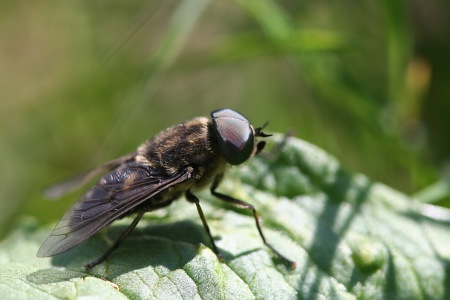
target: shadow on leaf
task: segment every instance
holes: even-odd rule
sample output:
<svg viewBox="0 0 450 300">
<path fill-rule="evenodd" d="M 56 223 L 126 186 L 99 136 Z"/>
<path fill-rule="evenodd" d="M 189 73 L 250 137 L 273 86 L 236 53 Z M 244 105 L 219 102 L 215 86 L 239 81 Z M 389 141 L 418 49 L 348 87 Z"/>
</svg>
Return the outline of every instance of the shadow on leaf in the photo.
<svg viewBox="0 0 450 300">
<path fill-rule="evenodd" d="M 45 276 L 49 276 L 46 280 L 53 280 L 57 281 L 65 278 L 84 277 L 88 275 L 98 276 L 106 278 L 112 278 L 134 270 L 149 267 L 163 266 L 169 270 L 181 269 L 193 259 L 198 253 L 201 242 L 209 247 L 209 241 L 203 227 L 191 221 L 183 221 L 174 223 L 154 225 L 145 220 L 141 226 L 137 228 L 126 238 L 121 246 L 104 262 L 87 273 L 84 269 L 84 265 L 100 256 L 105 252 L 127 227 L 127 225 L 112 226 L 105 236 L 97 235 L 76 247 L 53 258 L 52 265 L 67 269 L 69 273 L 58 273 L 56 269 Z M 42 277 L 42 274 L 35 274 L 34 278 Z M 231 256 L 227 253 L 223 253 L 227 257 Z M 55 279 L 51 279 L 53 274 Z"/>
<path fill-rule="evenodd" d="M 353 221 L 361 212 L 361 207 L 367 199 L 372 183 L 368 181 L 361 185 L 355 187 L 353 177 L 345 171 L 339 169 L 335 176 L 335 180 L 329 183 L 323 183 L 323 189 L 327 196 L 322 210 L 318 216 L 313 242 L 307 250 L 310 258 L 304 272 L 299 281 L 300 286 L 304 284 L 307 276 L 308 269 L 314 265 L 324 272 L 319 274 L 329 274 L 331 270 L 339 245 L 349 229 Z M 322 276 L 317 276 L 311 286 L 311 297 L 305 297 L 310 299 L 314 299 L 319 291 L 321 279 Z M 366 277 L 361 271 L 355 268 L 351 283 L 352 285 Z M 343 214 L 343 205 L 352 208 Z M 349 192 L 353 189 L 353 193 Z M 353 287 L 349 286 L 350 290 Z"/>
<path fill-rule="evenodd" d="M 81 272 L 67 270 L 49 269 L 43 269 L 32 273 L 26 276 L 26 278 L 29 282 L 37 284 L 46 284 L 66 281 L 70 280 L 74 278 L 83 278 L 89 275 Z"/>
</svg>

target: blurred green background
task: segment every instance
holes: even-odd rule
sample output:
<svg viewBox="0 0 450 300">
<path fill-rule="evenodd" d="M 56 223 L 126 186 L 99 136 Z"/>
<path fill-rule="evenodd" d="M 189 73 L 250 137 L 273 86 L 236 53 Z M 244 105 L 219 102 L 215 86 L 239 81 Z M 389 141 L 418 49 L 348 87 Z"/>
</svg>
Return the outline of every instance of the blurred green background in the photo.
<svg viewBox="0 0 450 300">
<path fill-rule="evenodd" d="M 42 223 L 55 221 L 69 208 L 82 191 L 55 202 L 46 201 L 41 194 L 43 188 L 47 185 L 134 150 L 140 143 L 166 127 L 222 107 L 230 107 L 244 114 L 257 126 L 270 119 L 267 131 L 286 132 L 293 128 L 297 136 L 318 145 L 337 157 L 348 170 L 366 174 L 373 179 L 429 202 L 450 206 L 448 181 L 450 144 L 448 133 L 450 126 L 450 59 L 450 1 L 288 1 L 252 0 L 218 1 L 195 0 L 173 1 L 127 1 L 126 0 L 43 1 L 0 1 L 0 234 L 5 234 L 13 225 L 18 216 L 33 215 Z"/>
</svg>

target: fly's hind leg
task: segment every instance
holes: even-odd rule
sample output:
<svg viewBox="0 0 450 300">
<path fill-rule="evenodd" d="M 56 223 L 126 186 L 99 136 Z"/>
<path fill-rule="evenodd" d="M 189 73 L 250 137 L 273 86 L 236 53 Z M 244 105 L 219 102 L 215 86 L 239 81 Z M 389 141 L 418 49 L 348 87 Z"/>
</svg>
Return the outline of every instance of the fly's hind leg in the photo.
<svg viewBox="0 0 450 300">
<path fill-rule="evenodd" d="M 121 235 L 118 240 L 114 243 L 112 247 L 107 250 L 102 256 L 95 260 L 85 265 L 85 270 L 88 270 L 87 271 L 91 269 L 97 265 L 103 262 L 111 255 L 113 251 L 117 249 L 123 241 L 136 226 L 142 217 L 145 212 L 145 210 L 141 210 L 136 217 L 130 225 Z"/>
<path fill-rule="evenodd" d="M 106 251 L 103 255 L 94 261 L 90 263 L 85 265 L 85 270 L 89 270 L 106 260 L 112 253 L 115 250 L 120 246 L 123 241 L 131 232 L 137 225 L 144 214 L 144 213 L 158 209 L 170 205 L 175 198 L 169 199 L 163 202 L 148 205 L 141 208 L 138 212 L 137 216 L 125 231 L 121 235 L 118 240 L 114 243 L 112 247 Z"/>
<path fill-rule="evenodd" d="M 213 183 L 211 187 L 211 193 L 218 198 L 236 207 L 251 210 L 253 214 L 259 234 L 264 244 L 269 248 L 279 257 L 288 264 L 289 264 L 292 269 L 296 269 L 296 262 L 289 259 L 276 250 L 272 245 L 268 243 L 265 237 L 262 229 L 261 222 L 254 206 L 250 204 L 227 195 L 221 194 L 223 193 L 216 192 L 216 188 L 217 188 L 223 176 L 217 176 Z"/>
</svg>

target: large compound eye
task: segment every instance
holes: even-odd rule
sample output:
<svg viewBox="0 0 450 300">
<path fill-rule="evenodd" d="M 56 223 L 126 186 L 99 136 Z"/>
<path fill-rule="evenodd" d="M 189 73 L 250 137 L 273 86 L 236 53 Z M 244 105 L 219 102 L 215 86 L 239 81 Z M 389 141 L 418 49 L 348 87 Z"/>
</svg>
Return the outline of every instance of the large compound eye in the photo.
<svg viewBox="0 0 450 300">
<path fill-rule="evenodd" d="M 227 162 L 233 165 L 238 165 L 246 161 L 252 154 L 254 147 L 254 136 L 252 128 L 248 120 L 240 114 L 230 109 L 222 109 L 211 112 L 211 115 L 215 134 L 219 144 L 220 149 Z"/>
</svg>

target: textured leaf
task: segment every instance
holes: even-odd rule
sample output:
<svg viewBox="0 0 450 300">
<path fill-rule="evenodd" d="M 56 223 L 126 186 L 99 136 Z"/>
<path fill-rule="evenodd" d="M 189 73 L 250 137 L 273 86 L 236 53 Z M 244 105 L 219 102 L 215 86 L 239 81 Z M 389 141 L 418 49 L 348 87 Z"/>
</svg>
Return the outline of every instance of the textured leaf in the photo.
<svg viewBox="0 0 450 300">
<path fill-rule="evenodd" d="M 362 175 L 352 175 L 342 170 L 337 161 L 322 150 L 301 140 L 289 138 L 283 150 L 272 158 L 256 157 L 246 167 L 234 168 L 219 190 L 255 205 L 264 222 L 263 226 L 267 239 L 282 253 L 297 262 L 297 269 L 293 271 L 262 244 L 251 214 L 243 210 L 235 209 L 203 192 L 198 194 L 215 239 L 225 258 L 225 263 L 220 263 L 209 247 L 209 243 L 194 206 L 186 201 L 179 200 L 166 209 L 148 213 L 119 249 L 104 263 L 87 273 L 82 266 L 101 255 L 131 222 L 129 218 L 115 222 L 109 230 L 62 254 L 52 258 L 36 258 L 35 254 L 39 246 L 50 232 L 50 228 L 38 228 L 29 221 L 23 222 L 0 246 L 0 299 L 20 299 L 75 298 L 85 296 L 113 299 L 295 299 L 299 298 L 314 299 L 384 299 L 388 298 L 421 299 L 448 299 L 450 295 L 450 222 L 439 218 L 439 209 L 429 210 L 431 206 L 420 203 L 384 185 L 372 182 Z"/>
</svg>

